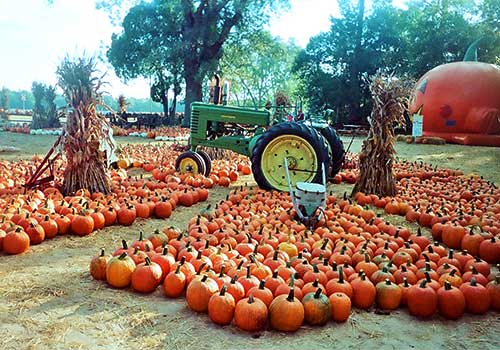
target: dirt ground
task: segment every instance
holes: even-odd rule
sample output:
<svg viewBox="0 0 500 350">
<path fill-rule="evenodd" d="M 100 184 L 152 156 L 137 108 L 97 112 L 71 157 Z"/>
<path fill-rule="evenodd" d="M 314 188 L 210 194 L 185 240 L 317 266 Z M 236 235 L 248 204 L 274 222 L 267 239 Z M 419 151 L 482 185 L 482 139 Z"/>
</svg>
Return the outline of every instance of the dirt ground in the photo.
<svg viewBox="0 0 500 350">
<path fill-rule="evenodd" d="M 171 219 L 139 221 L 129 228 L 116 226 L 99 231 L 87 237 L 58 237 L 31 248 L 29 253 L 19 256 L 0 256 L 0 349 L 200 349 L 328 349 L 337 348 L 370 349 L 500 349 L 500 314 L 492 312 L 482 316 L 465 316 L 457 321 L 447 321 L 438 316 L 426 321 L 411 317 L 404 308 L 388 315 L 379 313 L 374 309 L 368 312 L 355 310 L 348 321 L 343 324 L 330 323 L 322 328 L 303 327 L 293 335 L 270 331 L 254 334 L 243 333 L 233 326 L 219 327 L 210 322 L 207 315 L 198 315 L 188 309 L 183 298 L 175 300 L 165 298 L 159 288 L 153 295 L 140 295 L 131 291 L 114 290 L 92 279 L 88 271 L 89 260 L 103 246 L 110 252 L 119 246 L 121 239 L 134 240 L 141 229 L 147 233 L 167 225 L 174 225 L 184 229 L 187 221 L 208 203 L 176 210 Z M 500 149 L 482 147 L 414 145 L 397 144 L 398 157 L 410 160 L 422 160 L 436 165 L 462 169 L 466 173 L 476 173 L 500 184 Z M 0 153 L 0 159 L 15 159 L 21 157 L 30 157 L 34 153 L 44 154 L 56 137 L 23 135 L 0 132 L 0 146 L 14 146 L 20 148 L 21 152 L 7 155 Z M 215 203 L 226 196 L 229 190 L 220 188 L 210 192 L 209 203 Z M 347 185 L 331 187 L 338 195 L 351 188 Z M 361 139 L 355 139 L 350 151 L 358 152 L 361 146 Z M 119 143 L 138 142 L 143 140 L 132 138 L 118 138 Z M 388 217 L 391 221 L 402 223 L 401 217 Z M 350 139 L 344 137 L 344 145 L 348 146 Z M 240 183 L 251 181 L 251 177 L 246 177 Z"/>
</svg>

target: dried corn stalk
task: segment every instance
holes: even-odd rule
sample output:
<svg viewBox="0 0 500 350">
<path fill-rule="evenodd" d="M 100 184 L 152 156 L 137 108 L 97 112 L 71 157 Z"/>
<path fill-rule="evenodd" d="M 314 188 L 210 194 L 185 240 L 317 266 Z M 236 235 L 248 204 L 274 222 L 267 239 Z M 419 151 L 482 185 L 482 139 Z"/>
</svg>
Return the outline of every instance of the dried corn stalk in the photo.
<svg viewBox="0 0 500 350">
<path fill-rule="evenodd" d="M 371 127 L 367 138 L 363 143 L 362 149 L 359 156 L 360 168 L 359 176 L 356 184 L 353 190 L 353 194 L 357 192 L 363 192 L 369 194 L 376 194 L 379 196 L 392 196 L 396 194 L 396 190 L 395 181 L 392 170 L 392 165 L 395 160 L 395 154 L 394 145 L 395 139 L 394 126 L 404 124 L 404 114 L 407 109 L 407 100 L 410 90 L 410 85 L 404 81 L 396 79 L 392 76 L 384 76 L 379 73 L 370 79 L 369 83 L 372 96 L 373 108 L 371 115 Z"/>
<path fill-rule="evenodd" d="M 100 150 L 100 141 L 111 143 L 108 133 L 109 126 L 105 118 L 97 113 L 97 106 L 102 105 L 102 95 L 99 91 L 102 84 L 101 78 L 95 77 L 96 70 L 94 60 L 90 58 L 80 58 L 73 61 L 66 57 L 57 70 L 58 83 L 61 88 L 70 108 L 67 119 L 63 143 L 63 148 L 67 163 L 64 173 L 62 190 L 65 195 L 73 194 L 80 189 L 87 189 L 92 193 L 96 192 L 109 193 L 111 189 L 111 183 L 106 166 L 106 158 L 104 152 Z"/>
</svg>

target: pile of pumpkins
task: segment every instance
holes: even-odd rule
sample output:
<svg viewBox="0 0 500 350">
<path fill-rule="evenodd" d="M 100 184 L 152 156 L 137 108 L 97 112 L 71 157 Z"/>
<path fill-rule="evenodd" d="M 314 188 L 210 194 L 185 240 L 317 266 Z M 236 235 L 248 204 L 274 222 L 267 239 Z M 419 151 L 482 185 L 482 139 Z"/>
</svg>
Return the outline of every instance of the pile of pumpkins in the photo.
<svg viewBox="0 0 500 350">
<path fill-rule="evenodd" d="M 130 177 L 124 169 L 109 171 L 112 182 L 112 192 L 106 195 L 99 193 L 91 194 L 83 190 L 79 191 L 73 196 L 63 196 L 57 187 L 47 187 L 43 190 L 26 191 L 22 185 L 28 174 L 32 174 L 41 158 L 37 155 L 30 161 L 9 162 L 5 161 L 0 162 L 0 250 L 8 254 L 20 254 L 28 251 L 30 246 L 59 235 L 73 234 L 83 236 L 110 225 L 132 225 L 137 218 L 146 219 L 150 217 L 168 218 L 177 206 L 190 206 L 208 199 L 208 189 L 216 185 L 227 186 L 238 179 L 239 174 L 237 165 L 225 161 L 214 161 L 212 174 L 208 178 L 202 175 L 192 176 L 185 174 L 178 174 L 174 171 L 156 173 L 153 168 L 149 170 L 155 175 L 147 178 L 139 177 Z M 179 153 L 163 146 L 163 163 L 166 169 L 174 170 L 173 163 Z M 142 146 L 127 146 L 127 152 L 137 157 L 139 153 L 147 156 Z M 62 177 L 62 164 L 59 160 L 55 165 L 57 180 Z M 138 165 L 146 169 L 148 164 Z"/>
<path fill-rule="evenodd" d="M 108 256 L 103 251 L 90 262 L 90 274 L 97 280 L 105 280 L 112 288 L 129 288 L 140 293 L 152 293 L 160 287 L 167 299 L 185 296 L 188 307 L 195 312 L 207 313 L 211 321 L 220 325 L 233 324 L 242 330 L 254 332 L 269 328 L 281 331 L 296 331 L 305 323 L 312 325 L 323 325 L 331 320 L 341 322 L 348 319 L 352 306 L 359 309 L 377 308 L 387 310 L 407 307 L 410 314 L 423 318 L 431 317 L 437 313 L 448 319 L 458 319 L 465 313 L 482 314 L 491 309 L 500 311 L 500 273 L 486 261 L 465 251 L 457 252 L 429 239 L 419 231 L 412 233 L 408 228 L 396 226 L 385 221 L 372 210 L 331 194 L 327 196 L 326 216 L 313 231 L 296 220 L 289 194 L 242 187 L 231 192 L 227 199 L 204 209 L 196 216 L 190 219 L 184 232 L 174 227 L 167 227 L 150 235 L 145 239 L 141 236 L 129 245 L 125 243 Z M 500 262 L 496 254 L 493 263 Z"/>
</svg>

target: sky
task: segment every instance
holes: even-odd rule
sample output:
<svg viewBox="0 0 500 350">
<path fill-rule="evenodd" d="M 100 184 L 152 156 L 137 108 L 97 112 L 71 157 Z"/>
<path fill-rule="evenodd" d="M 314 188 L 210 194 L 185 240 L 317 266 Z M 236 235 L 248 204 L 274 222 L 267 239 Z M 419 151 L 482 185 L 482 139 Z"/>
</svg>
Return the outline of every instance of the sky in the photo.
<svg viewBox="0 0 500 350">
<path fill-rule="evenodd" d="M 115 32 L 119 32 L 120 28 L 112 25 L 106 13 L 95 8 L 95 0 L 54 0 L 53 5 L 47 6 L 47 0 L 0 0 L 0 88 L 4 86 L 12 90 L 30 90 L 33 81 L 56 85 L 55 70 L 65 55 L 78 56 L 84 53 L 91 55 L 99 52 L 103 53 L 111 42 L 111 35 Z M 298 45 L 305 47 L 311 37 L 330 29 L 330 16 L 339 16 L 336 0 L 290 0 L 291 6 L 290 11 L 273 17 L 269 24 L 269 29 L 273 35 L 278 36 L 286 40 L 293 39 Z M 109 64 L 101 63 L 98 68 L 107 73 L 106 80 L 109 84 L 106 90 L 116 98 L 120 93 L 128 97 L 144 98 L 149 96 L 149 82 L 143 79 L 138 79 L 124 83 L 117 78 Z"/>
</svg>

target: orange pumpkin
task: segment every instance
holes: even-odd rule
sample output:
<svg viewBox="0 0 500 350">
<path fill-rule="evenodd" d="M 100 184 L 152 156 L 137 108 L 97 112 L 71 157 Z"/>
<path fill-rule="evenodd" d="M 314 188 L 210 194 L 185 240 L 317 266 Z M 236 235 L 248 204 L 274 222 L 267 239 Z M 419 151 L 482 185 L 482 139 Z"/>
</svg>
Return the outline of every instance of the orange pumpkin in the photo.
<svg viewBox="0 0 500 350">
<path fill-rule="evenodd" d="M 106 279 L 108 283 L 113 287 L 118 288 L 124 288 L 130 285 L 131 279 L 132 274 L 136 267 L 134 261 L 124 252 L 119 256 L 114 257 L 109 260 L 106 269 Z"/>
<path fill-rule="evenodd" d="M 30 245 L 30 237 L 23 231 L 21 227 L 17 227 L 16 229 L 6 233 L 6 234 L 3 240 L 3 248 L 4 252 L 11 255 L 24 253 L 29 249 Z"/>
<path fill-rule="evenodd" d="M 133 289 L 141 293 L 150 293 L 154 291 L 158 286 L 161 282 L 162 272 L 161 266 L 154 262 L 153 262 L 146 256 L 145 262 L 138 265 L 133 272 L 131 276 L 131 284 Z"/>
<path fill-rule="evenodd" d="M 107 265 L 111 257 L 109 256 L 105 256 L 105 249 L 101 248 L 100 254 L 91 259 L 90 266 L 90 272 L 93 278 L 97 280 L 106 280 L 106 271 Z"/>
</svg>

